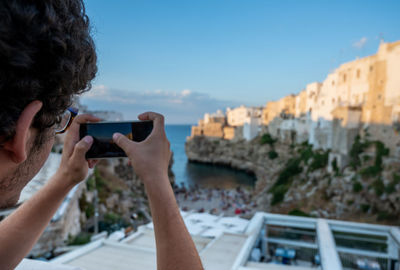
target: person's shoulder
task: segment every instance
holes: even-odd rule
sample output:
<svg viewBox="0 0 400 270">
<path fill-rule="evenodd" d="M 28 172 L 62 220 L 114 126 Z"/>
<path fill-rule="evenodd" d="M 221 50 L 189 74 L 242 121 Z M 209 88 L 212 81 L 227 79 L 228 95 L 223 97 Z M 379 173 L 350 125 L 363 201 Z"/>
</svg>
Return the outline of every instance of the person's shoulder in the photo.
<svg viewBox="0 0 400 270">
<path fill-rule="evenodd" d="M 41 261 L 28 259 L 24 259 L 15 269 L 16 270 L 85 270 L 83 269 L 78 267 L 63 265 L 57 264 Z"/>
</svg>

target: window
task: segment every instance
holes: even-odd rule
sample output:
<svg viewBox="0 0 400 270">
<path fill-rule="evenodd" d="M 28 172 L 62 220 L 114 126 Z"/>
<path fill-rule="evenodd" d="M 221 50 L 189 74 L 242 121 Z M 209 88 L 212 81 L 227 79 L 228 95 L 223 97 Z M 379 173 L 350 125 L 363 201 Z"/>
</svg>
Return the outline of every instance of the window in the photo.
<svg viewBox="0 0 400 270">
<path fill-rule="evenodd" d="M 332 81 L 332 86 L 336 85 L 335 84 L 335 81 Z"/>
<path fill-rule="evenodd" d="M 380 93 L 378 96 L 378 100 L 381 100 L 382 97 Z"/>
<path fill-rule="evenodd" d="M 372 64 L 369 68 L 369 71 L 372 72 L 373 71 L 373 67 Z"/>
<path fill-rule="evenodd" d="M 335 103 L 335 98 L 333 98 L 332 101 L 332 103 Z"/>
<path fill-rule="evenodd" d="M 359 80 L 360 77 L 360 69 L 357 69 L 356 76 Z"/>
<path fill-rule="evenodd" d="M 343 82 L 346 82 L 346 79 L 347 77 L 345 73 L 343 76 Z"/>
</svg>

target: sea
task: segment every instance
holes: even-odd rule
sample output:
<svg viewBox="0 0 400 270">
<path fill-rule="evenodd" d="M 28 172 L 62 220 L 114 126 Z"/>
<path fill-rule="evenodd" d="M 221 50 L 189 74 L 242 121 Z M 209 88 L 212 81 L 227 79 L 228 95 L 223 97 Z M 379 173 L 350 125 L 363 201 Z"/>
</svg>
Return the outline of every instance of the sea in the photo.
<svg viewBox="0 0 400 270">
<path fill-rule="evenodd" d="M 244 172 L 226 167 L 208 164 L 195 163 L 189 162 L 185 153 L 185 142 L 188 136 L 190 136 L 191 130 L 191 125 L 166 125 L 166 133 L 171 145 L 171 149 L 174 155 L 174 161 L 172 169 L 175 175 L 175 183 L 180 186 L 183 185 L 187 187 L 213 188 L 230 189 L 234 189 L 240 186 L 241 188 L 252 189 L 254 186 L 256 181 L 255 177 Z"/>
</svg>

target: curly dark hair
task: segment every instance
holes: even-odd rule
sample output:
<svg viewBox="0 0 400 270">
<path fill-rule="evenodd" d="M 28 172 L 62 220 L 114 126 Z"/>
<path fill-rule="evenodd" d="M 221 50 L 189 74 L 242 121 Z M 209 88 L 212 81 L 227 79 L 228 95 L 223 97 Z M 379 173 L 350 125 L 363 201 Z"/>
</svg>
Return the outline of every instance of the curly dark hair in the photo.
<svg viewBox="0 0 400 270">
<path fill-rule="evenodd" d="M 58 118 L 72 102 L 73 97 L 90 89 L 90 83 L 97 73 L 95 45 L 90 35 L 89 21 L 82 0 L 0 0 L 0 135 L 6 141 L 15 135 L 15 124 L 24 108 L 32 101 L 39 100 L 43 102 L 43 106 L 35 118 L 32 126 L 42 131 L 54 125 Z"/>
</svg>

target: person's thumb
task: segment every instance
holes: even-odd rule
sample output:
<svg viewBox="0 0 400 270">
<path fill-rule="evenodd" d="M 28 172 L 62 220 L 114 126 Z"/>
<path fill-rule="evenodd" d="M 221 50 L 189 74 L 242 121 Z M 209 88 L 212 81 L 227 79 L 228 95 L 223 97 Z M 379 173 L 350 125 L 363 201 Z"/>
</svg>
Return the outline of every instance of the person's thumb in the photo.
<svg viewBox="0 0 400 270">
<path fill-rule="evenodd" d="M 113 136 L 113 141 L 123 150 L 127 153 L 128 151 L 129 146 L 132 144 L 132 141 L 127 138 L 127 137 L 122 134 L 118 133 L 114 133 Z"/>
<path fill-rule="evenodd" d="M 74 146 L 74 150 L 72 156 L 75 157 L 81 157 L 85 158 L 85 155 L 86 153 L 90 148 L 93 143 L 93 137 L 89 136 L 86 136 L 81 140 Z"/>
</svg>

